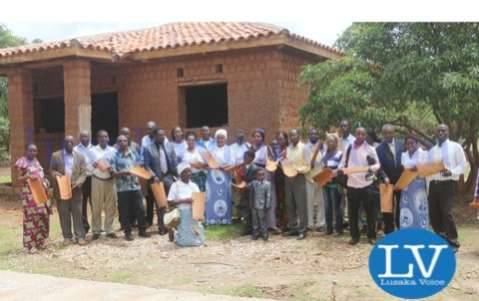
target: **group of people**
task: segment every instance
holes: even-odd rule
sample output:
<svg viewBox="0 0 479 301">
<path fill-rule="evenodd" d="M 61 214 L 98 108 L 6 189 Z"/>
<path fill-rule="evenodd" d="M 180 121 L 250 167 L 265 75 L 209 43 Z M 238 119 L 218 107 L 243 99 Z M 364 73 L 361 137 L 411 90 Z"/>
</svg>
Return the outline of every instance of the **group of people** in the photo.
<svg viewBox="0 0 479 301">
<path fill-rule="evenodd" d="M 96 135 L 97 144 L 92 146 L 89 132 L 81 132 L 76 146 L 72 135 L 65 136 L 62 149 L 52 154 L 48 178 L 36 157 L 39 149 L 33 144 L 28 145 L 24 156 L 17 160 L 15 165 L 19 172 L 18 181 L 24 183 L 22 190 L 24 219 L 24 247 L 32 252 L 44 248 L 49 232 L 49 218 L 52 204 L 35 202 L 27 180 L 33 178 L 40 179 L 46 190 L 51 184 L 65 244 L 87 245 L 86 232 L 92 231 L 91 241 L 99 239 L 103 231 L 108 238 L 116 239 L 113 223 L 118 211 L 120 224 L 127 241 L 133 240 L 132 229 L 138 227 L 138 237 L 149 237 L 148 228 L 152 226 L 155 211 L 159 235 L 170 234 L 170 239 L 180 246 L 198 246 L 204 243 L 203 224 L 192 217 L 193 192 L 206 192 L 204 219 L 205 225 L 243 223 L 243 232 L 255 239 L 268 240 L 269 233 L 295 236 L 300 240 L 305 238 L 308 231 L 323 231 L 328 235 L 342 235 L 345 227 L 349 227 L 351 246 L 359 243 L 361 231 L 366 231 L 369 244 L 374 244 L 379 227 L 387 234 L 397 229 L 410 227 L 431 228 L 455 248 L 459 247 L 458 236 L 451 210 L 457 183 L 467 164 L 462 147 L 448 138 L 448 126 L 439 124 L 436 133 L 437 143 L 428 150 L 412 135 L 406 137 L 403 143 L 396 138 L 394 126 L 387 124 L 382 129 L 383 142 L 379 142 L 361 126 L 352 135 L 348 120 L 342 120 L 337 134 L 328 133 L 322 138 L 318 129 L 310 128 L 305 142 L 297 128 L 287 132 L 279 131 L 268 144 L 265 131 L 260 128 L 253 130 L 249 139 L 244 130 L 236 130 L 233 144 L 228 144 L 228 132 L 223 129 L 217 130 L 212 138 L 208 126 L 201 127 L 199 138 L 195 132 L 184 133 L 180 127 L 175 127 L 168 138 L 166 132 L 152 121 L 147 123 L 148 134 L 143 137 L 140 144 L 133 141 L 127 127 L 121 129 L 114 145 L 110 145 L 109 134 L 101 129 Z M 394 211 L 381 213 L 378 188 L 379 183 L 395 184 L 404 169 L 415 170 L 419 164 L 442 161 L 445 169 L 427 178 L 416 177 L 405 189 L 394 193 Z M 157 204 L 151 185 L 163 182 L 169 204 L 179 209 L 180 223 L 173 232 L 165 225 L 164 218 L 167 208 Z M 61 199 L 56 177 L 66 175 L 71 179 L 71 199 Z M 316 183 L 315 176 L 325 167 L 333 171 L 332 180 L 321 186 Z M 145 182 L 129 171 L 135 166 L 143 166 L 152 176 Z M 357 167 L 366 169 L 350 174 L 344 171 Z M 91 227 L 88 218 L 88 206 L 91 206 Z"/>
</svg>

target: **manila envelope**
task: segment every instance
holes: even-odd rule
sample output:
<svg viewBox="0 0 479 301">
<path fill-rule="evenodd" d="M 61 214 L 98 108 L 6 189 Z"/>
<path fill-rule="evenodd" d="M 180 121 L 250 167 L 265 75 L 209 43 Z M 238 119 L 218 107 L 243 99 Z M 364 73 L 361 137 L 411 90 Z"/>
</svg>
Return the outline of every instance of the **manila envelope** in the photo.
<svg viewBox="0 0 479 301">
<path fill-rule="evenodd" d="M 365 166 L 367 167 L 350 167 L 344 168 L 342 169 L 345 175 L 347 175 L 357 173 L 363 173 L 368 171 L 369 167 Z"/>
<path fill-rule="evenodd" d="M 34 200 L 37 205 L 43 204 L 47 202 L 48 198 L 48 196 L 44 187 L 41 180 L 39 178 L 36 178 L 32 179 L 28 179 L 27 181 Z"/>
<path fill-rule="evenodd" d="M 276 171 L 278 166 L 278 162 L 271 160 L 268 158 L 266 162 L 266 164 L 265 169 L 269 172 L 274 172 Z"/>
<path fill-rule="evenodd" d="M 212 169 L 216 169 L 220 168 L 220 166 L 216 159 L 213 156 L 209 151 L 205 151 L 207 152 L 204 152 L 203 156 L 208 165 L 208 167 Z"/>
<path fill-rule="evenodd" d="M 430 176 L 436 174 L 445 169 L 445 167 L 442 161 L 437 161 L 439 162 L 428 163 L 420 165 L 417 166 L 418 171 L 418 175 L 421 177 L 425 177 Z"/>
<path fill-rule="evenodd" d="M 334 173 L 332 169 L 328 168 L 324 168 L 322 171 L 315 176 L 313 178 L 314 181 L 321 187 L 325 185 L 330 182 L 333 178 L 334 177 Z"/>
<path fill-rule="evenodd" d="M 61 176 L 56 177 L 58 184 L 59 191 L 61 200 L 70 200 L 72 197 L 72 193 L 71 180 L 69 176 L 65 175 Z"/>
<path fill-rule="evenodd" d="M 101 160 L 97 161 L 97 166 L 100 171 L 104 172 L 108 171 L 109 167 L 110 167 L 109 163 L 105 160 L 103 159 L 99 159 Z"/>
<path fill-rule="evenodd" d="M 479 198 L 476 198 L 471 202 L 469 204 L 470 207 L 475 209 L 479 209 Z"/>
<path fill-rule="evenodd" d="M 395 185 L 395 190 L 399 191 L 400 190 L 404 189 L 406 187 L 417 177 L 418 173 L 417 171 L 412 171 L 409 169 L 405 169 L 398 180 Z"/>
<path fill-rule="evenodd" d="M 143 167 L 139 166 L 134 166 L 128 171 L 133 175 L 134 175 L 146 180 L 150 179 L 152 176 L 150 172 Z"/>
<path fill-rule="evenodd" d="M 292 178 L 296 176 L 298 173 L 299 172 L 295 169 L 294 165 L 286 160 L 283 160 L 282 165 L 283 172 L 288 178 Z"/>
<path fill-rule="evenodd" d="M 161 208 L 168 208 L 168 205 L 167 198 L 163 182 L 156 183 L 156 182 L 151 184 L 151 189 L 158 207 Z"/>
<path fill-rule="evenodd" d="M 379 186 L 380 194 L 380 200 L 381 212 L 384 213 L 392 213 L 393 211 L 393 195 L 394 185 L 381 183 Z"/>
<path fill-rule="evenodd" d="M 193 202 L 192 203 L 192 215 L 193 219 L 197 221 L 201 221 L 204 220 L 205 204 L 206 195 L 205 192 L 193 192 L 192 195 Z"/>
</svg>

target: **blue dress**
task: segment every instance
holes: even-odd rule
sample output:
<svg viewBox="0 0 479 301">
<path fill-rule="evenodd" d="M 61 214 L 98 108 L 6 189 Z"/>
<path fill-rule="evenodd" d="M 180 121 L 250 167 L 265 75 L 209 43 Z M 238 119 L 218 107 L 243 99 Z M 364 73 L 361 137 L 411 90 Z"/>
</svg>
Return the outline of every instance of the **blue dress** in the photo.
<svg viewBox="0 0 479 301">
<path fill-rule="evenodd" d="M 399 207 L 400 207 L 400 228 L 420 228 L 427 229 L 429 225 L 428 205 L 426 185 L 426 180 L 423 178 L 417 178 L 406 187 L 402 190 Z M 412 156 L 406 152 L 402 154 L 401 162 L 406 168 L 415 166 L 425 160 L 425 152 L 419 148 Z"/>
<path fill-rule="evenodd" d="M 231 224 L 232 216 L 232 200 L 231 183 L 232 179 L 230 173 L 222 171 L 218 169 L 209 169 L 206 184 L 206 224 L 210 225 L 215 224 Z M 219 148 L 215 145 L 211 147 L 210 152 L 218 162 L 220 166 L 222 166 L 234 164 L 234 157 L 229 146 L 226 146 Z"/>
</svg>

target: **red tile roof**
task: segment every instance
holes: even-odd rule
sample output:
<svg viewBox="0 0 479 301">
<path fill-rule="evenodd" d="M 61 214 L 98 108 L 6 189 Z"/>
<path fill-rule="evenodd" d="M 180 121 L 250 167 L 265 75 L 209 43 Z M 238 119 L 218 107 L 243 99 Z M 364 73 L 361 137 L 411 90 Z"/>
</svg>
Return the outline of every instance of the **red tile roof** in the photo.
<svg viewBox="0 0 479 301">
<path fill-rule="evenodd" d="M 208 44 L 217 44 L 229 42 L 246 41 L 283 35 L 295 41 L 300 41 L 337 55 L 341 54 L 338 50 L 291 33 L 287 29 L 270 24 L 246 22 L 178 22 L 145 29 L 95 35 L 68 40 L 27 45 L 16 47 L 0 49 L 0 58 L 57 49 L 72 48 L 90 49 L 108 52 L 113 56 L 124 57 L 130 54 L 149 51 L 184 47 Z"/>
</svg>

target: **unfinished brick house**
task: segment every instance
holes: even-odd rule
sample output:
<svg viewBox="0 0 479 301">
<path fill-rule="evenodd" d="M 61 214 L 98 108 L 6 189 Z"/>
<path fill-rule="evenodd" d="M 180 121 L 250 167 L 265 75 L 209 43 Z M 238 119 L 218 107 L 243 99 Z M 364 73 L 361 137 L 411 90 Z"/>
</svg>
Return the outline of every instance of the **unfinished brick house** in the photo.
<svg viewBox="0 0 479 301">
<path fill-rule="evenodd" d="M 42 165 L 47 166 L 49 153 L 60 146 L 64 133 L 77 136 L 80 130 L 96 131 L 103 128 L 109 131 L 111 137 L 115 137 L 120 126 L 128 126 L 133 130 L 134 138 L 139 139 L 148 120 L 154 120 L 162 127 L 169 129 L 177 125 L 187 128 L 195 129 L 205 124 L 213 127 L 223 126 L 233 131 L 238 128 L 249 130 L 256 127 L 264 127 L 269 135 L 279 129 L 286 129 L 298 125 L 298 110 L 307 99 L 307 89 L 298 86 L 297 77 L 303 65 L 340 57 L 340 53 L 329 47 L 291 33 L 286 29 L 267 24 L 240 22 L 188 22 L 168 24 L 148 29 L 97 35 L 68 40 L 0 49 L 0 76 L 8 76 L 8 103 L 11 125 L 11 155 L 13 160 L 23 154 L 25 144 L 34 140 L 39 146 Z"/>
</svg>

